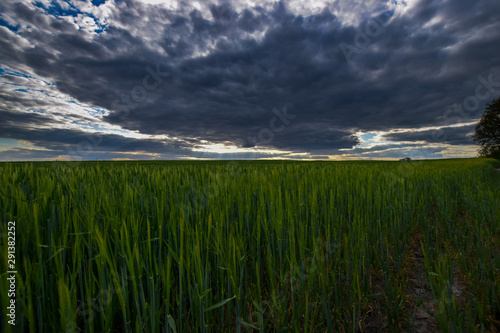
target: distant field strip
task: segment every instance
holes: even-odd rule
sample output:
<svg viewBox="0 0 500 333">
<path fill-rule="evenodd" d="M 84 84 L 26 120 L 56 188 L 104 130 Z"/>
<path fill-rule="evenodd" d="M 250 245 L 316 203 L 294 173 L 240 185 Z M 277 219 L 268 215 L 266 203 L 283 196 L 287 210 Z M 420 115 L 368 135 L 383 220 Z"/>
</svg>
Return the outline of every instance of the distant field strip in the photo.
<svg viewBox="0 0 500 333">
<path fill-rule="evenodd" d="M 500 183 L 499 162 L 491 159 L 459 159 L 436 161 L 385 162 L 292 162 L 288 161 L 146 162 L 77 162 L 0 163 L 0 218 L 1 234 L 0 295 L 3 309 L 9 305 L 7 271 L 7 221 L 16 221 L 17 310 L 15 327 L 8 325 L 6 316 L 1 317 L 1 332 L 199 332 L 286 331 L 297 332 L 370 331 L 416 331 L 416 326 L 453 332 L 500 330 Z"/>
</svg>

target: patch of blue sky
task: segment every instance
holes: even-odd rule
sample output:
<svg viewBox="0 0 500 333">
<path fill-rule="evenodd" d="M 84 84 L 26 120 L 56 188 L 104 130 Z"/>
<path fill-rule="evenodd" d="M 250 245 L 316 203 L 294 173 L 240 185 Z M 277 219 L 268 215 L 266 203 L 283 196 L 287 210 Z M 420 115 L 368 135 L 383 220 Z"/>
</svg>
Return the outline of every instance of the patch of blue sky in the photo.
<svg viewBox="0 0 500 333">
<path fill-rule="evenodd" d="M 91 115 L 98 117 L 106 114 L 107 112 L 107 111 L 102 109 L 96 108 L 91 108 L 87 110 Z"/>
<path fill-rule="evenodd" d="M 19 71 L 13 70 L 9 68 L 4 68 L 0 67 L 0 77 L 4 77 L 6 75 L 17 77 L 19 77 L 29 79 L 34 79 L 33 77 L 29 75 Z M 55 83 L 39 79 L 38 79 L 46 85 L 49 86 L 55 86 Z M 3 84 L 7 84 L 16 86 L 20 86 L 21 85 L 16 83 L 10 82 L 2 82 Z M 34 91 L 43 92 L 43 90 L 39 89 L 28 89 Z"/>
<path fill-rule="evenodd" d="M 107 1 L 105 0 L 92 0 L 91 2 L 93 5 L 98 7 L 99 6 L 105 3 Z"/>
<path fill-rule="evenodd" d="M 6 146 L 12 146 L 12 145 L 17 143 L 17 140 L 8 138 L 0 138 L 0 148 L 2 148 Z"/>
<path fill-rule="evenodd" d="M 32 89 L 30 90 L 38 92 L 43 93 L 47 96 L 52 97 L 57 97 L 55 96 L 49 95 L 49 94 L 44 91 L 46 90 L 40 89 Z"/>
<path fill-rule="evenodd" d="M 14 148 L 17 144 L 17 140 L 5 138 L 0 138 L 0 152 L 2 151 L 6 151 Z"/>
<path fill-rule="evenodd" d="M 73 6 L 70 2 L 66 1 L 63 1 L 68 4 L 70 8 L 68 9 L 63 9 L 60 4 L 56 1 L 51 1 L 50 5 L 48 7 L 44 4 L 38 1 L 33 4 L 37 7 L 44 10 L 47 14 L 55 16 L 70 16 L 77 17 L 79 13 L 80 15 L 82 12 Z"/>
<path fill-rule="evenodd" d="M 53 86 L 56 84 L 54 82 L 44 81 L 46 80 L 41 80 L 42 82 L 48 86 Z"/>
<path fill-rule="evenodd" d="M 2 18 L 0 16 L 0 26 L 3 26 L 7 28 L 12 31 L 12 32 L 17 33 L 19 29 L 19 25 L 14 25 L 16 26 L 11 25 L 6 21 Z"/>
<path fill-rule="evenodd" d="M 16 89 L 13 91 L 18 92 L 22 92 L 26 93 L 29 92 L 25 89 Z"/>
<path fill-rule="evenodd" d="M 375 143 L 375 140 L 374 140 L 377 134 L 375 133 L 368 133 L 360 135 L 360 137 L 361 143 L 355 147 L 359 148 L 363 148 L 368 147 Z"/>
<path fill-rule="evenodd" d="M 10 150 L 15 148 L 28 147 L 30 146 L 26 144 L 25 144 L 20 141 L 15 139 L 5 138 L 0 138 L 0 151 Z"/>
<path fill-rule="evenodd" d="M 32 77 L 24 73 L 8 69 L 5 72 L 5 74 L 18 77 L 27 78 L 32 78 Z"/>
<path fill-rule="evenodd" d="M 46 112 L 41 110 L 37 110 L 30 108 L 26 110 L 29 110 L 27 111 L 43 114 L 47 113 Z"/>
<path fill-rule="evenodd" d="M 107 24 L 100 25 L 101 28 L 93 30 L 98 34 L 104 32 L 106 29 L 108 24 Z"/>
<path fill-rule="evenodd" d="M 45 96 L 53 98 L 57 98 L 57 96 L 55 95 L 51 95 L 48 93 L 44 91 L 46 90 L 38 90 L 32 89 L 33 91 L 37 91 L 43 93 Z"/>
<path fill-rule="evenodd" d="M 67 16 L 76 17 L 79 15 L 85 15 L 93 19 L 95 23 L 99 28 L 94 30 L 97 33 L 103 33 L 106 29 L 107 24 L 99 24 L 99 22 L 94 15 L 90 13 L 84 12 L 72 5 L 69 1 L 64 0 L 62 1 L 68 4 L 70 8 L 66 9 L 62 8 L 58 2 L 53 0 L 48 7 L 43 4 L 44 3 L 38 2 L 33 3 L 38 7 L 46 12 L 44 13 L 57 17 Z M 101 4 L 105 2 L 101 0 L 96 0 Z"/>
<path fill-rule="evenodd" d="M 93 15 L 89 13 L 85 13 L 85 15 L 86 15 L 94 20 L 95 24 L 100 28 L 94 29 L 94 32 L 98 33 L 102 33 L 107 30 L 106 29 L 108 24 L 100 24 L 98 19 Z"/>
</svg>

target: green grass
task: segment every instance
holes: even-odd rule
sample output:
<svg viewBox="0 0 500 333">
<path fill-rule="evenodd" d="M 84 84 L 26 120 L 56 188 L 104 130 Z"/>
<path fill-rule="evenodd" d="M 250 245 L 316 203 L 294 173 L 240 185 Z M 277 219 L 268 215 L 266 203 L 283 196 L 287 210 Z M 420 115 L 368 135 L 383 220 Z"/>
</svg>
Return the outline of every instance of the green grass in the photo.
<svg viewBox="0 0 500 333">
<path fill-rule="evenodd" d="M 374 317 L 390 331 L 399 331 L 411 324 L 412 307 L 405 292 L 411 267 L 412 244 L 419 244 L 424 254 L 423 263 L 436 311 L 432 314 L 443 331 L 485 331 L 499 328 L 500 302 L 500 173 L 494 170 L 495 159 L 396 162 L 293 162 L 271 161 L 191 162 L 79 162 L 0 163 L 0 223 L 2 235 L 6 235 L 7 221 L 16 221 L 17 323 L 14 330 L 2 316 L 2 331 L 56 332 L 146 332 L 285 331 L 300 332 L 361 330 Z M 2 236 L 0 247 L 0 283 L 2 308 L 7 306 L 7 238 Z M 452 293 L 453 272 L 458 268 L 467 284 L 466 305 L 457 302 Z"/>
</svg>

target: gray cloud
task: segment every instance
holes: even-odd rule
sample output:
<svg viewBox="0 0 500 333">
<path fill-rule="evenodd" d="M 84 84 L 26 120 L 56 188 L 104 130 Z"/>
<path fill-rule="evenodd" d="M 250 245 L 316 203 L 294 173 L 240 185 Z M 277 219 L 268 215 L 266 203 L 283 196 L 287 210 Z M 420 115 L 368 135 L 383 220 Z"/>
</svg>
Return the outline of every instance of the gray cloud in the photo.
<svg viewBox="0 0 500 333">
<path fill-rule="evenodd" d="M 474 144 L 472 137 L 475 125 L 466 125 L 468 126 L 454 127 L 446 127 L 439 129 L 414 132 L 393 133 L 385 135 L 383 138 L 391 141 L 423 141 L 429 143 L 435 143 L 435 142 L 453 145 L 470 145 Z"/>
<path fill-rule="evenodd" d="M 388 24 L 348 61 L 339 47 L 341 43 L 353 44 L 360 30 L 365 32 L 372 19 L 383 13 L 383 6 L 377 2 L 369 3 L 374 13 L 360 16 L 360 24 L 353 27 L 327 7 L 319 14 L 301 16 L 289 10 L 283 1 L 270 7 L 240 8 L 229 2 L 208 5 L 206 12 L 185 6 L 176 12 L 134 1 L 123 1 L 115 5 L 104 32 L 93 34 L 58 16 L 46 15 L 33 19 L 41 9 L 32 5 L 5 3 L 3 10 L 21 26 L 37 25 L 15 33 L 5 26 L 0 26 L 0 62 L 12 68 L 28 71 L 55 83 L 58 90 L 81 102 L 110 111 L 102 121 L 144 134 L 172 136 L 194 141 L 233 142 L 245 147 L 254 147 L 253 137 L 266 128 L 273 117 L 272 110 L 287 105 L 289 113 L 297 115 L 283 131 L 273 134 L 273 139 L 257 145 L 290 151 L 327 155 L 339 153 L 338 149 L 351 148 L 359 142 L 353 133 L 451 124 L 443 115 L 450 106 L 473 94 L 478 83 L 477 76 L 493 73 L 495 80 L 500 82 L 500 3 L 486 0 L 445 2 L 434 0 L 421 0 L 405 13 L 385 12 Z M 35 106 L 32 101 L 0 92 L 0 101 L 6 105 L 1 114 L 12 126 L 2 128 L 2 137 L 27 140 L 55 150 L 58 144 L 68 143 L 64 136 L 80 137 L 61 130 L 31 130 L 27 135 L 22 128 L 43 124 L 46 118 L 23 114 L 23 119 L 7 111 L 11 105 L 18 111 Z M 158 141 L 136 140 L 106 136 L 109 152 L 123 145 L 152 152 L 176 150 Z M 137 102 L 133 97 L 150 71 L 145 68 L 166 72 L 157 88 L 146 91 L 146 97 Z M 447 130 L 448 135 L 436 141 L 456 145 L 471 143 L 454 128 Z M 395 141 L 419 141 L 431 133 L 417 132 L 393 134 L 385 138 Z M 478 118 L 485 101 L 480 101 L 476 112 L 470 112 L 460 121 L 470 121 Z M 23 79 L 4 76 L 3 81 L 17 82 Z M 189 154 L 187 146 L 179 149 L 180 154 Z"/>
</svg>

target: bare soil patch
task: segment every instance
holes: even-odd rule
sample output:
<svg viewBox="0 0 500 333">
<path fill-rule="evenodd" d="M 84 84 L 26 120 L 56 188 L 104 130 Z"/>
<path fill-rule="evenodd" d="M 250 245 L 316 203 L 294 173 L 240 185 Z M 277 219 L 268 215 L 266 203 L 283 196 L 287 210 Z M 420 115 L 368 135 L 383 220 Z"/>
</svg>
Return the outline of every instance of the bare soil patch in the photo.
<svg viewBox="0 0 500 333">
<path fill-rule="evenodd" d="M 430 287 L 425 273 L 424 262 L 424 258 L 420 242 L 421 236 L 417 234 L 411 245 L 411 263 L 408 274 L 408 282 L 406 290 L 406 308 L 410 319 L 408 332 L 415 332 L 420 333 L 435 332 L 437 329 L 437 322 L 433 319 L 435 309 Z"/>
</svg>

